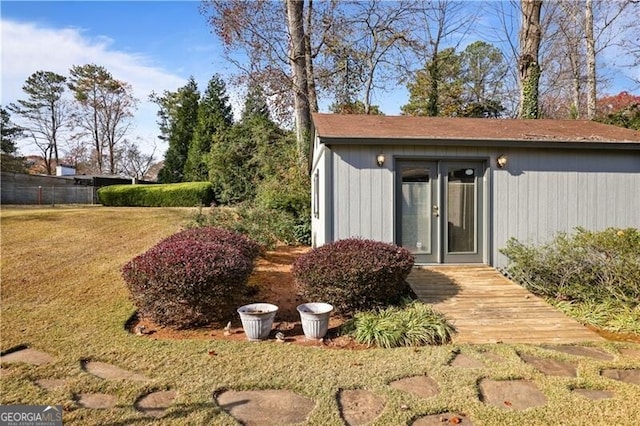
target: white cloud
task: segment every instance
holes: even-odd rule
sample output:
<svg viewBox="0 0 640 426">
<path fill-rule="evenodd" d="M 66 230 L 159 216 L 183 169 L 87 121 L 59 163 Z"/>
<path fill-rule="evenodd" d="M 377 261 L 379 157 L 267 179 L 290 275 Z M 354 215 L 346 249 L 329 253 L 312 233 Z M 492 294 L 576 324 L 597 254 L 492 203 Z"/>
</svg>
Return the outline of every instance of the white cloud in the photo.
<svg viewBox="0 0 640 426">
<path fill-rule="evenodd" d="M 34 72 L 40 70 L 52 71 L 66 76 L 72 66 L 93 63 L 103 66 L 116 78 L 132 85 L 134 94 L 140 101 L 139 108 L 134 118 L 135 128 L 131 137 L 140 137 L 151 144 L 157 141 L 158 129 L 156 123 L 156 106 L 148 101 L 148 95 L 153 91 L 161 93 L 165 90 L 175 90 L 186 83 L 186 79 L 153 66 L 151 60 L 143 55 L 118 51 L 112 48 L 113 41 L 107 37 L 89 38 L 80 28 L 46 28 L 33 23 L 8 20 L 3 19 L 0 23 L 0 37 L 2 41 L 1 64 L 1 103 L 5 105 L 24 97 L 21 87 L 27 78 Z M 162 154 L 166 146 L 158 146 L 158 153 Z"/>
</svg>

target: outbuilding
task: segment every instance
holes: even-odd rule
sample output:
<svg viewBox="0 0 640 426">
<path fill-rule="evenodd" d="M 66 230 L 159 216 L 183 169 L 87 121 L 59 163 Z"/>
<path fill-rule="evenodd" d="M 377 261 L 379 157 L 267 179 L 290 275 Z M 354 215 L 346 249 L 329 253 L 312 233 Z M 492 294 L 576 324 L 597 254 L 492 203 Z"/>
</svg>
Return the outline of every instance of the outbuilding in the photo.
<svg viewBox="0 0 640 426">
<path fill-rule="evenodd" d="M 499 251 L 511 237 L 524 242 L 539 244 L 548 242 L 559 232 L 572 232 L 577 227 L 598 231 L 610 227 L 640 227 L 640 132 L 585 120 L 529 120 L 317 114 L 313 116 L 312 164 L 312 243 L 314 247 L 344 238 L 358 237 L 396 243 L 413 251 L 418 264 L 477 263 L 503 267 L 507 260 Z"/>
</svg>

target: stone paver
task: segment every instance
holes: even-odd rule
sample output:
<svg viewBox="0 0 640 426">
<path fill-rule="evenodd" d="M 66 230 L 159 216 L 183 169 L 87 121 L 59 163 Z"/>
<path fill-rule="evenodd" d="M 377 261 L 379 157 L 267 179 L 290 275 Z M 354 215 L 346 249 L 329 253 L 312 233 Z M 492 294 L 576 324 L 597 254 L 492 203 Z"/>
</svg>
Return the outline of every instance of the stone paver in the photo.
<svg viewBox="0 0 640 426">
<path fill-rule="evenodd" d="M 598 390 L 590 389 L 578 388 L 573 390 L 573 392 L 581 395 L 591 400 L 595 400 L 610 399 L 615 395 L 612 391 L 604 390 Z"/>
<path fill-rule="evenodd" d="M 369 391 L 357 389 L 355 390 L 342 390 L 339 395 L 338 399 L 341 415 L 345 422 L 350 426 L 356 426 L 368 424 L 380 415 L 386 402 L 379 396 Z"/>
<path fill-rule="evenodd" d="M 620 349 L 620 353 L 624 356 L 629 358 L 633 358 L 640 359 L 640 349 L 624 348 Z"/>
<path fill-rule="evenodd" d="M 527 364 L 531 365 L 543 373 L 550 376 L 555 376 L 576 377 L 577 375 L 575 366 L 569 363 L 562 361 L 546 358 L 542 358 L 527 354 L 520 354 L 520 356 Z"/>
<path fill-rule="evenodd" d="M 36 385 L 44 389 L 49 391 L 57 389 L 65 386 L 67 380 L 63 379 L 39 379 L 34 382 Z"/>
<path fill-rule="evenodd" d="M 117 403 L 117 397 L 108 394 L 98 393 L 84 393 L 76 395 L 76 400 L 80 406 L 84 408 L 97 409 L 105 409 L 114 407 Z"/>
<path fill-rule="evenodd" d="M 245 425 L 249 425 L 293 424 L 305 422 L 316 404 L 309 398 L 304 397 L 287 390 L 257 390 L 255 391 L 226 391 L 217 396 L 217 402 L 225 411 Z"/>
<path fill-rule="evenodd" d="M 523 410 L 530 408 L 544 405 L 547 401 L 545 395 L 538 389 L 534 383 L 524 380 L 496 381 L 489 379 L 483 379 L 479 384 L 481 399 L 484 403 L 492 405 L 504 409 Z"/>
<path fill-rule="evenodd" d="M 41 365 L 49 363 L 54 360 L 53 356 L 45 352 L 40 351 L 30 348 L 27 348 L 9 353 L 0 357 L 0 362 L 13 363 L 25 363 L 35 365 Z"/>
<path fill-rule="evenodd" d="M 465 354 L 458 354 L 451 363 L 450 365 L 454 367 L 461 368 L 484 368 L 484 363 L 477 359 L 472 357 Z"/>
<path fill-rule="evenodd" d="M 609 361 L 614 359 L 613 355 L 601 349 L 589 347 L 568 345 L 560 345 L 556 346 L 546 345 L 548 346 L 543 346 L 543 348 L 576 356 L 587 357 L 598 360 Z"/>
<path fill-rule="evenodd" d="M 97 361 L 86 361 L 81 363 L 82 368 L 89 373 L 106 380 L 119 380 L 144 381 L 150 380 L 146 376 L 132 371 L 126 370 L 111 364 Z"/>
<path fill-rule="evenodd" d="M 640 385 L 640 369 L 627 369 L 629 370 L 621 369 L 608 369 L 602 371 L 601 376 L 631 384 Z"/>
<path fill-rule="evenodd" d="M 390 383 L 393 388 L 414 394 L 425 399 L 435 396 L 439 393 L 439 386 L 433 379 L 427 376 L 415 376 L 394 381 Z"/>
<path fill-rule="evenodd" d="M 503 357 L 499 355 L 492 352 L 483 352 L 482 355 L 485 358 L 497 363 L 504 363 L 508 361 Z"/>
<path fill-rule="evenodd" d="M 465 416 L 459 413 L 447 412 L 443 413 L 425 416 L 418 419 L 411 424 L 414 426 L 432 426 L 453 425 L 457 424 L 462 425 L 473 425 L 474 423 L 469 419 Z"/>
<path fill-rule="evenodd" d="M 135 409 L 149 416 L 156 417 L 162 417 L 167 409 L 172 405 L 177 395 L 176 391 L 171 390 L 166 391 L 159 391 L 148 394 L 139 399 L 135 404 Z"/>
</svg>

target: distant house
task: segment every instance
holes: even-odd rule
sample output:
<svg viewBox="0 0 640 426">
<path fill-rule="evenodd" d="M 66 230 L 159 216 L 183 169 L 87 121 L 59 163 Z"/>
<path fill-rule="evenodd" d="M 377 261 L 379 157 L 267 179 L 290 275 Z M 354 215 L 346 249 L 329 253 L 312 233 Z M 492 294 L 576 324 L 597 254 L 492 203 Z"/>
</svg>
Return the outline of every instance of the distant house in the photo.
<svg viewBox="0 0 640 426">
<path fill-rule="evenodd" d="M 510 237 L 533 243 L 547 243 L 558 231 L 572 232 L 577 225 L 594 231 L 610 227 L 640 227 L 640 132 L 588 121 L 568 120 L 514 120 L 313 114 L 312 191 L 312 240 L 314 246 L 349 237 L 360 237 L 396 243 L 411 250 L 420 264 L 461 263 L 480 263 L 503 267 L 507 260 L 498 252 Z"/>
</svg>

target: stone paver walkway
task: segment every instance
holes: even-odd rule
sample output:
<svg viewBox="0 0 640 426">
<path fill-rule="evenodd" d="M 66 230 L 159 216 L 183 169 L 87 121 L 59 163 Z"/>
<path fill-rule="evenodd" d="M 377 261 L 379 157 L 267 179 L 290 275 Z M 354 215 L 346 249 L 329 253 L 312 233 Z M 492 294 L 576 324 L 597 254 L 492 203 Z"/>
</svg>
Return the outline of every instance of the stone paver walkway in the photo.
<svg viewBox="0 0 640 426">
<path fill-rule="evenodd" d="M 228 390 L 218 393 L 214 391 L 214 400 L 228 415 L 246 425 L 301 424 L 308 420 L 316 405 L 313 399 L 285 389 L 265 389 L 240 391 Z M 466 353 L 458 353 L 446 364 L 453 369 L 478 369 L 478 397 L 480 402 L 506 410 L 515 411 L 544 406 L 547 402 L 546 396 L 534 379 L 499 380 L 492 378 L 494 373 L 500 375 L 500 366 L 506 359 L 481 348 Z M 585 346 L 551 345 L 547 344 L 529 347 L 536 355 L 518 352 L 521 362 L 529 364 L 544 376 L 557 376 L 580 377 L 580 373 L 574 366 L 583 358 L 590 358 L 609 366 L 614 362 L 621 361 L 626 368 L 604 368 L 598 372 L 604 380 L 610 380 L 640 386 L 640 368 L 628 368 L 629 361 L 640 360 L 640 351 L 636 348 L 623 348 L 615 354 L 603 349 Z M 340 415 L 345 423 L 350 426 L 369 424 L 379 417 L 387 403 L 384 397 L 365 389 L 342 389 L 336 394 Z M 170 389 L 140 395 L 132 408 L 148 417 L 161 419 L 174 404 L 180 392 Z M 436 397 L 442 392 L 440 383 L 427 375 L 419 375 L 391 381 L 387 385 L 398 391 L 426 400 Z M 79 361 L 84 370 L 107 381 L 131 381 L 152 380 L 145 376 L 108 363 L 96 361 Z M 417 426 L 447 424 L 473 425 L 473 417 L 449 407 L 436 414 L 431 413 L 417 418 L 412 424 Z M 55 356 L 28 347 L 1 356 L 2 362 L 8 364 L 22 363 L 38 368 L 42 363 L 55 363 Z M 93 410 L 119 408 L 117 396 L 104 393 L 74 393 L 74 399 L 79 408 Z M 575 388 L 570 391 L 589 400 L 616 399 L 616 393 L 608 389 Z M 33 382 L 44 390 L 56 392 L 67 385 L 70 379 L 42 377 Z M 10 369 L 2 368 L 7 374 L 11 374 Z M 557 356 L 568 360 L 562 362 Z M 541 356 L 546 352 L 549 356 Z"/>
</svg>

